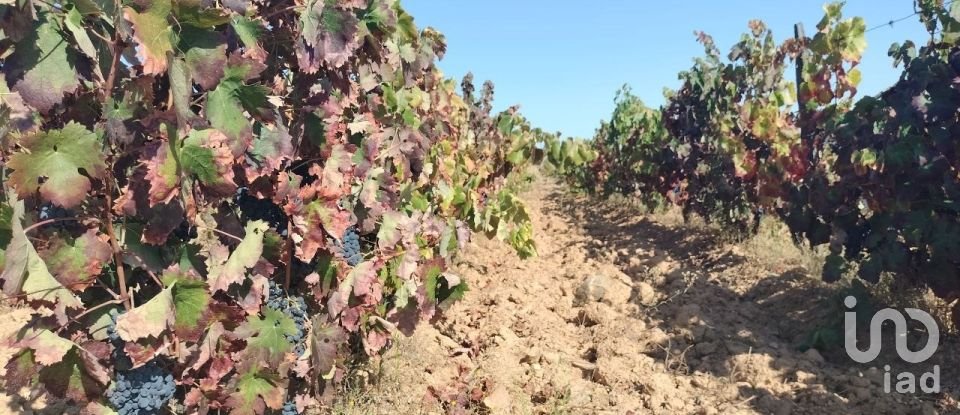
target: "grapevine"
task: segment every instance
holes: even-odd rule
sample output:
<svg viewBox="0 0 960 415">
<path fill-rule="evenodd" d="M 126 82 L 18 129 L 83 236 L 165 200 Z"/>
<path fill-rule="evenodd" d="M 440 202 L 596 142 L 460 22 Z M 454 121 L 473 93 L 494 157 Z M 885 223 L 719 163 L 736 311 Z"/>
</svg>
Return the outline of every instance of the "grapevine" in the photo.
<svg viewBox="0 0 960 415">
<path fill-rule="evenodd" d="M 168 404 L 192 413 L 204 407 L 242 415 L 293 410 L 284 398 L 302 405 L 322 404 L 332 396 L 303 390 L 292 378 L 311 381 L 314 391 L 334 391 L 354 353 L 375 357 L 389 346 L 394 325 L 405 332 L 420 320 L 435 317 L 440 303 L 463 295 L 467 282 L 449 273 L 448 266 L 475 232 L 502 240 L 524 257 L 536 254 L 529 215 L 509 184 L 510 175 L 532 164 L 541 148 L 548 148 L 556 165 L 575 167 L 585 156 L 530 125 L 515 106 L 500 113 L 492 111 L 493 85 L 487 81 L 477 95 L 471 76 L 459 83 L 445 77 L 436 64 L 446 51 L 445 36 L 431 28 L 418 28 L 399 2 L 391 0 L 331 1 L 308 0 L 293 7 L 275 2 L 215 3 L 157 0 L 110 3 L 71 1 L 1 3 L 0 84 L 0 280 L 5 298 L 34 310 L 34 316 L 12 342 L 18 352 L 8 365 L 7 390 L 40 389 L 96 414 L 111 406 L 124 413 L 148 413 Z M 58 372 L 75 381 L 65 385 L 45 374 Z"/>
<path fill-rule="evenodd" d="M 640 195 L 651 200 L 668 200 L 680 206 L 686 214 L 695 214 L 743 235 L 755 232 L 760 216 L 772 213 L 787 225 L 798 243 L 830 246 L 822 278 L 832 282 L 851 274 L 874 284 L 885 273 L 931 288 L 936 295 L 954 303 L 954 319 L 960 322 L 960 254 L 954 243 L 960 236 L 956 201 L 960 195 L 956 169 L 960 162 L 951 138 L 957 134 L 960 100 L 955 81 L 960 73 L 959 2 L 917 1 L 918 17 L 931 36 L 922 47 L 911 41 L 892 45 L 889 55 L 903 71 L 899 81 L 877 96 L 858 96 L 859 62 L 866 47 L 864 20 L 858 17 L 844 18 L 841 3 L 828 3 L 812 37 L 798 35 L 777 44 L 771 31 L 760 21 L 749 22 L 750 29 L 725 57 L 709 35 L 696 33 L 705 51 L 690 70 L 678 74 L 682 86 L 666 94 L 666 104 L 657 111 L 646 107 L 626 89 L 618 92 L 611 120 L 603 123 L 590 143 L 597 156 L 592 163 L 564 173 L 587 189 Z M 786 77 L 796 67 L 796 84 Z"/>
</svg>

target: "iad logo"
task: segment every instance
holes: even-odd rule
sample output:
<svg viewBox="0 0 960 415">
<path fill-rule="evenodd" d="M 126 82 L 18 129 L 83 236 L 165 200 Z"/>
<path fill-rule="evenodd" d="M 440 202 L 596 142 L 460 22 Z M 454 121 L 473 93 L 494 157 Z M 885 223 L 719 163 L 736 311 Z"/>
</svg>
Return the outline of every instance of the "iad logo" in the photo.
<svg viewBox="0 0 960 415">
<path fill-rule="evenodd" d="M 919 309 L 908 308 L 904 310 L 909 317 L 922 323 L 929 335 L 925 346 L 917 351 L 910 350 L 907 344 L 908 331 L 906 317 L 899 311 L 887 308 L 879 311 L 873 316 L 870 323 L 869 344 L 865 352 L 857 348 L 857 325 L 856 312 L 845 312 L 844 325 L 844 343 L 847 354 L 855 361 L 861 363 L 869 363 L 879 356 L 882 346 L 882 336 L 881 327 L 884 322 L 891 321 L 894 325 L 896 350 L 901 359 L 910 363 L 922 363 L 934 354 L 939 344 L 939 327 L 931 315 Z M 940 372 L 939 365 L 934 365 L 932 372 L 923 373 L 919 379 L 919 387 L 925 393 L 940 393 Z M 898 393 L 915 393 L 918 384 L 916 376 L 910 372 L 903 372 L 896 375 L 897 382 L 895 388 Z M 884 365 L 884 391 L 889 394 L 891 387 L 890 365 Z M 852 311 L 858 302 L 854 296 L 847 296 L 844 301 L 845 306 Z"/>
</svg>

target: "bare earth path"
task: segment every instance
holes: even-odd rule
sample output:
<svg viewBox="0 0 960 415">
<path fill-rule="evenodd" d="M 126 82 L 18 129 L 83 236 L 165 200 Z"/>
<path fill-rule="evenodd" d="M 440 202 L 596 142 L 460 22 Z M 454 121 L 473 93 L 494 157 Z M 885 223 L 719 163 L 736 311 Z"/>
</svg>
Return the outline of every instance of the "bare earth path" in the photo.
<svg viewBox="0 0 960 415">
<path fill-rule="evenodd" d="M 943 394 L 884 394 L 882 367 L 889 363 L 896 369 L 903 363 L 886 353 L 871 365 L 855 365 L 843 352 L 842 344 L 821 354 L 815 351 L 801 352 L 798 346 L 820 325 L 842 318 L 837 287 L 820 283 L 804 269 L 804 256 L 790 244 L 722 243 L 706 229 L 691 227 L 668 215 L 646 216 L 622 205 L 569 194 L 563 187 L 543 178 L 524 194 L 535 225 L 539 256 L 522 262 L 503 244 L 477 237 L 454 270 L 471 283 L 471 291 L 432 326 L 423 325 L 412 338 L 402 339 L 384 360 L 379 379 L 370 390 L 344 402 L 337 410 L 350 413 L 462 413 L 685 414 L 823 414 L 827 413 L 908 414 L 957 413 L 956 337 L 943 338 L 937 355 L 919 368 L 941 364 Z"/>
</svg>

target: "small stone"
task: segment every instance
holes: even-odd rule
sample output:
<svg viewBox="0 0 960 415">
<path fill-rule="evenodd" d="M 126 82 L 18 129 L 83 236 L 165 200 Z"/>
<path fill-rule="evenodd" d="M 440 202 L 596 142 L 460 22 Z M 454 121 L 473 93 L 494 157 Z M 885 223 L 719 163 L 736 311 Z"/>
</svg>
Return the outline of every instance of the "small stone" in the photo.
<svg viewBox="0 0 960 415">
<path fill-rule="evenodd" d="M 850 379 L 852 385 L 853 385 L 857 387 L 866 388 L 870 386 L 871 382 L 868 378 L 859 376 L 855 376 Z"/>
<path fill-rule="evenodd" d="M 512 400 L 509 393 L 505 387 L 501 386 L 497 386 L 490 394 L 482 400 L 483 405 L 493 413 L 498 414 L 506 414 L 510 413 L 512 405 Z"/>
<path fill-rule="evenodd" d="M 579 312 L 578 316 L 579 322 L 587 326 L 604 325 L 616 319 L 617 315 L 615 311 L 605 304 L 601 303 L 592 303 L 587 305 Z"/>
<path fill-rule="evenodd" d="M 555 364 L 559 362 L 560 358 L 558 353 L 554 352 L 544 352 L 542 355 L 542 361 L 547 363 L 550 364 Z"/>
<path fill-rule="evenodd" d="M 601 274 L 595 274 L 585 278 L 583 282 L 579 285 L 574 293 L 576 305 L 583 305 L 592 302 L 603 302 L 613 306 L 618 306 L 628 302 L 632 291 L 631 287 L 619 279 Z"/>
<path fill-rule="evenodd" d="M 804 353 L 804 357 L 808 360 L 815 363 L 822 363 L 826 361 L 821 354 L 814 348 L 810 348 Z"/>
<path fill-rule="evenodd" d="M 855 402 L 861 402 L 870 399 L 871 393 L 869 389 L 858 387 L 851 387 L 848 391 L 849 398 Z"/>
<path fill-rule="evenodd" d="M 457 349 L 462 347 L 451 338 L 441 334 L 438 334 L 437 338 L 441 346 L 448 349 Z"/>
<path fill-rule="evenodd" d="M 636 297 L 640 304 L 648 307 L 656 305 L 657 297 L 657 293 L 653 286 L 648 283 L 642 281 L 635 284 Z"/>
<path fill-rule="evenodd" d="M 875 367 L 871 367 L 865 372 L 864 376 L 870 380 L 874 385 L 879 386 L 883 385 L 883 374 L 880 370 Z"/>
<path fill-rule="evenodd" d="M 811 383 L 816 379 L 816 375 L 812 373 L 801 370 L 797 370 L 795 374 L 799 383 Z"/>
<path fill-rule="evenodd" d="M 928 402 L 924 402 L 919 409 L 918 413 L 921 415 L 939 415 L 939 412 L 932 403 Z"/>
</svg>

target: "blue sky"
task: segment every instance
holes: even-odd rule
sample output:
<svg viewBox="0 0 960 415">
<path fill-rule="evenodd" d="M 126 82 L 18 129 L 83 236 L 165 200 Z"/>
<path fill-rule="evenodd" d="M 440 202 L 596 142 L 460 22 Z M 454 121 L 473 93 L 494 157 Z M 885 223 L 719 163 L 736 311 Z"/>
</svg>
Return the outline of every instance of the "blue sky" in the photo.
<svg viewBox="0 0 960 415">
<path fill-rule="evenodd" d="M 418 27 L 432 26 L 445 34 L 449 43 L 447 53 L 440 66 L 447 76 L 459 79 L 468 71 L 473 72 L 478 85 L 488 78 L 496 84 L 496 110 L 517 104 L 532 123 L 548 131 L 561 131 L 566 136 L 591 137 L 601 120 L 609 116 L 615 91 L 626 82 L 649 106 L 661 105 L 663 87 L 678 87 L 677 73 L 690 67 L 693 58 L 702 55 L 703 50 L 693 35 L 693 30 L 702 30 L 713 36 L 724 53 L 747 29 L 749 19 L 758 18 L 766 22 L 779 42 L 793 34 L 793 23 L 802 22 L 809 35 L 821 17 L 823 0 L 675 0 L 671 1 L 619 0 L 574 1 L 568 0 L 402 0 L 402 4 L 414 17 Z M 886 88 L 898 78 L 900 71 L 892 67 L 887 51 L 891 43 L 910 39 L 921 44 L 927 35 L 916 17 L 867 33 L 868 49 L 860 65 L 863 75 L 860 92 L 873 94 Z M 870 28 L 913 13 L 913 0 L 849 0 L 844 10 L 844 16 L 862 16 Z"/>
</svg>

